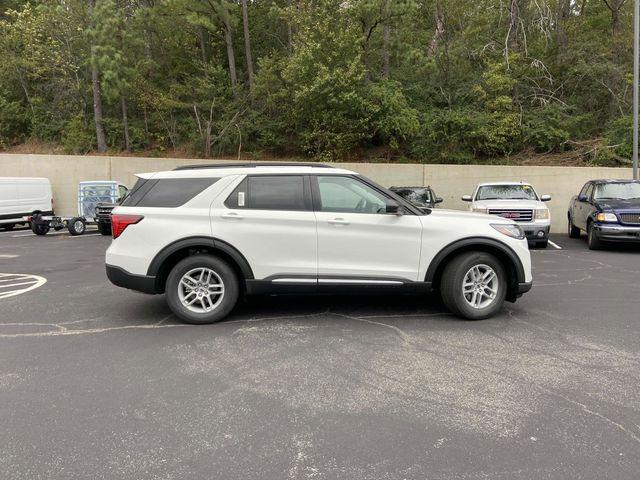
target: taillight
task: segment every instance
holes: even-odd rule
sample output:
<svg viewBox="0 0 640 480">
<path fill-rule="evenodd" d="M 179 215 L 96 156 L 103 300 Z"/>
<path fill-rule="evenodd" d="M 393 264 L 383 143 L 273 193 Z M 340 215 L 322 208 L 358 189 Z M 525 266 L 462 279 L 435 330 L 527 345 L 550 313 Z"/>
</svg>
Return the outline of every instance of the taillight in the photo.
<svg viewBox="0 0 640 480">
<path fill-rule="evenodd" d="M 112 230 L 112 234 L 114 239 L 118 238 L 126 228 L 130 225 L 136 224 L 140 222 L 144 217 L 140 215 L 120 214 L 112 214 L 111 217 Z"/>
</svg>

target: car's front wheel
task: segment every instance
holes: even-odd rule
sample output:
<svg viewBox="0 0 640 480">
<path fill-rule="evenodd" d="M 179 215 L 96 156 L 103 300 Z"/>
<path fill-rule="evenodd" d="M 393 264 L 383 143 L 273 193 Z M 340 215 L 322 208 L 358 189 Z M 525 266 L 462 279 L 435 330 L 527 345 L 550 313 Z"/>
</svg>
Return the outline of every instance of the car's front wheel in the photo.
<svg viewBox="0 0 640 480">
<path fill-rule="evenodd" d="M 580 229 L 574 226 L 573 223 L 571 216 L 568 216 L 568 236 L 571 238 L 579 238 L 580 236 Z"/>
<path fill-rule="evenodd" d="M 602 244 L 592 223 L 588 224 L 587 237 L 587 242 L 589 250 L 597 250 L 601 248 Z"/>
<path fill-rule="evenodd" d="M 187 323 L 198 324 L 207 324 L 221 320 L 229 314 L 237 302 L 240 290 L 237 276 L 232 268 L 225 262 L 218 257 L 202 254 L 198 254 L 186 258 L 177 263 L 170 272 L 165 287 L 167 302 L 174 314 Z"/>
<path fill-rule="evenodd" d="M 467 252 L 458 256 L 448 263 L 444 269 L 441 281 L 441 295 L 446 306 L 456 315 L 469 320 L 478 320 L 487 318 L 492 316 L 502 308 L 507 292 L 508 279 L 503 265 L 497 258 L 490 254 L 483 252 Z"/>
</svg>

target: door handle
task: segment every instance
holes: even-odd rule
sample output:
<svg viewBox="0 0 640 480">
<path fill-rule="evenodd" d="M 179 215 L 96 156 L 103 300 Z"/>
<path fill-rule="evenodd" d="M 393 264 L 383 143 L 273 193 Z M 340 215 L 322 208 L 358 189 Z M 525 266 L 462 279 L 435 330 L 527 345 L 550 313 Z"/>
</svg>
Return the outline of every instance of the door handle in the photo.
<svg viewBox="0 0 640 480">
<path fill-rule="evenodd" d="M 226 213 L 221 215 L 222 218 L 227 219 L 237 219 L 239 220 L 243 218 L 242 216 L 237 213 L 233 212 L 229 212 L 231 213 Z"/>
<path fill-rule="evenodd" d="M 329 225 L 330 224 L 337 225 L 349 225 L 350 222 L 347 221 L 342 218 L 336 218 L 334 219 L 328 220 Z"/>
</svg>

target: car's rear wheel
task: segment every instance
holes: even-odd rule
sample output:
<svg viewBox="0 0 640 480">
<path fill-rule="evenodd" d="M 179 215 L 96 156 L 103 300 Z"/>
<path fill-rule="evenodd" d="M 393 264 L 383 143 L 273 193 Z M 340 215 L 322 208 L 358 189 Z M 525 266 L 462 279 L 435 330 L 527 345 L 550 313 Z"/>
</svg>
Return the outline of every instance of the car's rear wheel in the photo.
<svg viewBox="0 0 640 480">
<path fill-rule="evenodd" d="M 484 252 L 467 252 L 458 256 L 446 265 L 441 280 L 441 293 L 444 303 L 455 315 L 470 320 L 478 320 L 487 318 L 498 312 L 502 307 L 506 296 L 508 280 L 504 267 L 500 261 L 494 256 Z"/>
<path fill-rule="evenodd" d="M 568 236 L 571 238 L 579 238 L 580 236 L 580 229 L 574 226 L 572 221 L 571 216 L 568 216 Z"/>
<path fill-rule="evenodd" d="M 206 324 L 215 322 L 223 319 L 231 312 L 237 302 L 239 295 L 239 281 L 234 271 L 226 262 L 215 256 L 199 254 L 185 258 L 175 265 L 168 276 L 165 290 L 168 304 L 174 314 L 187 323 L 198 324 Z"/>
<path fill-rule="evenodd" d="M 74 236 L 84 234 L 86 228 L 86 224 L 83 218 L 79 217 L 74 217 L 68 221 L 67 226 L 69 233 Z"/>
<path fill-rule="evenodd" d="M 587 238 L 588 248 L 591 250 L 597 250 L 601 248 L 602 244 L 592 223 L 590 223 L 587 228 Z"/>
</svg>

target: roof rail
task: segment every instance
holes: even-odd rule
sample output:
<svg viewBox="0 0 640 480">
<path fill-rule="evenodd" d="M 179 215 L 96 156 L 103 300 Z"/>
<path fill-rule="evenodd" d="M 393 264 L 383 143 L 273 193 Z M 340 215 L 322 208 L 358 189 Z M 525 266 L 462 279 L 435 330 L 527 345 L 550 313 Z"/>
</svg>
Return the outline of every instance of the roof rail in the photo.
<svg viewBox="0 0 640 480">
<path fill-rule="evenodd" d="M 305 167 L 328 168 L 334 168 L 328 165 L 318 163 L 292 162 L 247 162 L 243 163 L 229 163 L 207 164 L 199 164 L 179 166 L 172 170 L 179 170 L 206 169 L 213 168 L 244 168 L 267 167 L 292 166 Z"/>
</svg>

